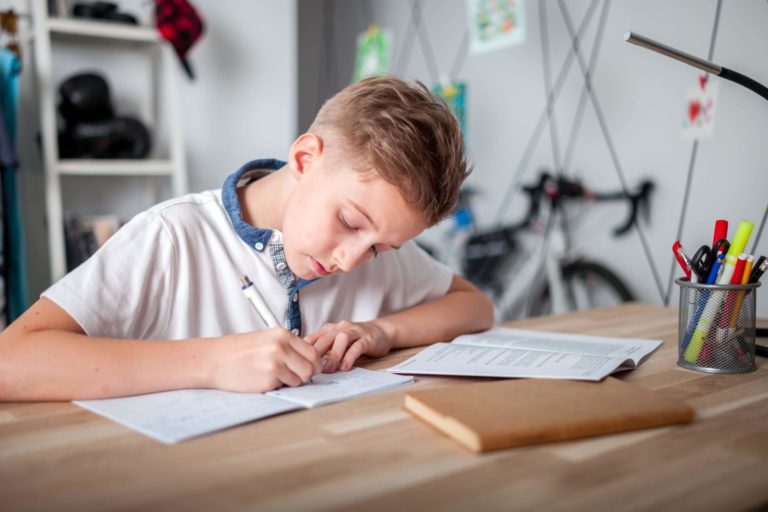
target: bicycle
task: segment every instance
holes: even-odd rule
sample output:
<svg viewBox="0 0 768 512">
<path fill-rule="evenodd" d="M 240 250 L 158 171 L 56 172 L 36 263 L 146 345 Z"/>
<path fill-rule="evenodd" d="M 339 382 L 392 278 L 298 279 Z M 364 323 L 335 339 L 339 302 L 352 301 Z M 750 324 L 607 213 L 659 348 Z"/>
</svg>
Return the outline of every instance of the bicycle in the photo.
<svg viewBox="0 0 768 512">
<path fill-rule="evenodd" d="M 499 321 L 606 306 L 634 300 L 634 296 L 625 282 L 612 270 L 602 263 L 584 257 L 575 253 L 570 239 L 565 204 L 569 203 L 591 201 L 628 200 L 630 208 L 628 219 L 612 231 L 617 237 L 626 234 L 637 220 L 637 214 L 642 209 L 647 216 L 647 207 L 654 184 L 643 180 L 635 191 L 599 193 L 587 189 L 580 182 L 542 172 L 534 185 L 521 187 L 528 200 L 528 211 L 524 218 L 517 223 L 481 230 L 476 227 L 470 199 L 478 193 L 472 189 L 464 189 L 454 219 L 450 246 L 442 259 L 491 296 L 496 306 L 496 316 Z M 521 258 L 521 240 L 525 231 L 543 234 L 541 246 L 536 253 L 537 257 Z M 549 215 L 542 220 L 543 206 L 547 206 Z"/>
</svg>

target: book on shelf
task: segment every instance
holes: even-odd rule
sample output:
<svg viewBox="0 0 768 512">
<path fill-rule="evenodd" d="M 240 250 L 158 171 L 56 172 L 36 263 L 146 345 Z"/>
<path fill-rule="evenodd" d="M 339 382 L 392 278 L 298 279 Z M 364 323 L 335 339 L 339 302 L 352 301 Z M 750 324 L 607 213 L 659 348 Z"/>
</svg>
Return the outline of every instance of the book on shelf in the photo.
<svg viewBox="0 0 768 512">
<path fill-rule="evenodd" d="M 484 452 L 521 446 L 588 437 L 689 422 L 694 419 L 694 410 L 687 404 L 660 393 L 610 377 L 600 382 L 519 379 L 456 385 L 410 391 L 406 394 L 404 408 L 418 418 L 471 451 Z"/>
<path fill-rule="evenodd" d="M 210 389 L 186 389 L 116 398 L 74 401 L 75 404 L 164 443 L 171 444 L 244 423 L 295 410 L 315 407 L 389 389 L 412 382 L 414 378 L 358 368 L 349 371 L 315 375 L 310 383 L 297 387 L 284 387 L 265 393 L 241 393 Z"/>
<path fill-rule="evenodd" d="M 387 371 L 396 373 L 508 378 L 541 378 L 587 380 L 598 381 L 615 372 L 637 368 L 662 342 L 658 340 L 593 336 L 545 332 L 506 328 L 497 328 L 476 334 L 459 336 L 450 343 L 435 343 Z"/>
</svg>

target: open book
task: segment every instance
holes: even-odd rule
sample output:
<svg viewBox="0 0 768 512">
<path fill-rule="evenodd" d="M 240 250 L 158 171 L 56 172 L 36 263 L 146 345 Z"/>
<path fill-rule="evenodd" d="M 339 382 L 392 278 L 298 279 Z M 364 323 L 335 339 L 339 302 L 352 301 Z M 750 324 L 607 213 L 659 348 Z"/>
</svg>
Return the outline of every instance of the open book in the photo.
<svg viewBox="0 0 768 512">
<path fill-rule="evenodd" d="M 109 399 L 74 401 L 77 405 L 165 443 L 171 444 L 218 430 L 294 410 L 314 407 L 392 388 L 413 381 L 412 377 L 391 375 L 386 373 L 355 368 L 347 372 L 337 372 L 333 374 L 320 374 L 313 377 L 311 383 L 295 388 L 285 387 L 266 393 L 240 393 L 208 389 L 187 389 Z"/>
<path fill-rule="evenodd" d="M 617 371 L 634 369 L 662 344 L 657 340 L 618 338 L 554 333 L 504 328 L 498 328 L 477 334 L 460 336 L 449 343 L 439 343 L 432 345 L 405 361 L 388 369 L 394 373 L 492 377 L 551 378 L 599 381 L 608 375 Z"/>
</svg>

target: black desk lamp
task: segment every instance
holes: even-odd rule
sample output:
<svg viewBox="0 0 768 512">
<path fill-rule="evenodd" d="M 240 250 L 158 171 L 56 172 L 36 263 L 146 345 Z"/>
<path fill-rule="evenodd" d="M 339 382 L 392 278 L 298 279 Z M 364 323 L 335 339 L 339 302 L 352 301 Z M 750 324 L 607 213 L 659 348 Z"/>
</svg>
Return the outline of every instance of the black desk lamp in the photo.
<svg viewBox="0 0 768 512">
<path fill-rule="evenodd" d="M 624 36 L 625 41 L 648 49 L 695 67 L 709 73 L 734 82 L 753 91 L 768 101 L 768 88 L 752 79 L 737 72 L 711 62 L 686 53 L 633 32 L 627 32 Z M 757 345 L 756 350 L 757 355 L 768 357 L 768 347 Z M 756 330 L 756 337 L 768 337 L 768 329 L 760 328 Z"/>
<path fill-rule="evenodd" d="M 716 64 L 691 55 L 658 42 L 638 34 L 631 32 L 627 32 L 624 37 L 625 41 L 640 46 L 685 63 L 704 71 L 739 84 L 753 91 L 768 101 L 768 88 L 752 79 L 737 72 Z"/>
</svg>

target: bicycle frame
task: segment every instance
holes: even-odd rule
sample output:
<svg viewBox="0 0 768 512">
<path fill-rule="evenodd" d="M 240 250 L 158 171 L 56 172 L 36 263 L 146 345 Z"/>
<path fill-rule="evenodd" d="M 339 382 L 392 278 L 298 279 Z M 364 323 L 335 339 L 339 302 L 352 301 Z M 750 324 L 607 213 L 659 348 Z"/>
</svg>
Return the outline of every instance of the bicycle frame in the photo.
<svg viewBox="0 0 768 512">
<path fill-rule="evenodd" d="M 500 280 L 508 284 L 497 302 L 497 321 L 528 317 L 533 309 L 533 302 L 540 297 L 544 289 L 548 286 L 552 305 L 552 312 L 556 314 L 569 312 L 568 293 L 563 279 L 562 268 L 564 262 L 572 258 L 567 242 L 562 215 L 558 208 L 551 211 L 548 225 L 540 247 L 532 252 L 537 256 L 526 258 L 526 263 L 520 269 L 510 268 Z M 512 311 L 516 315 L 509 315 Z"/>
</svg>

